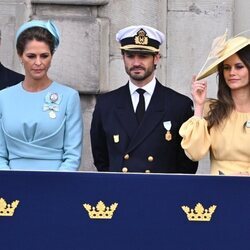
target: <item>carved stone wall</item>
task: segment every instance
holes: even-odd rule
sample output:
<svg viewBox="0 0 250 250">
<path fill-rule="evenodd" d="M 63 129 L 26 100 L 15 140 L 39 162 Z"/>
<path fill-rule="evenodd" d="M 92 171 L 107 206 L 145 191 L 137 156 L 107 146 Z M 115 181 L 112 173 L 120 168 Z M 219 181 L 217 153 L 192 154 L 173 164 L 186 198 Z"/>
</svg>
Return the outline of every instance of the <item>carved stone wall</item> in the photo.
<svg viewBox="0 0 250 250">
<path fill-rule="evenodd" d="M 14 39 L 15 41 L 15 33 L 20 23 L 22 23 L 25 18 L 27 14 L 27 7 L 24 1 L 12 0 L 0 0 L 0 27 L 2 35 L 0 50 L 0 59 L 3 64 L 8 67 L 21 71 L 22 69 L 17 56 L 16 55 L 15 44 Z"/>
</svg>

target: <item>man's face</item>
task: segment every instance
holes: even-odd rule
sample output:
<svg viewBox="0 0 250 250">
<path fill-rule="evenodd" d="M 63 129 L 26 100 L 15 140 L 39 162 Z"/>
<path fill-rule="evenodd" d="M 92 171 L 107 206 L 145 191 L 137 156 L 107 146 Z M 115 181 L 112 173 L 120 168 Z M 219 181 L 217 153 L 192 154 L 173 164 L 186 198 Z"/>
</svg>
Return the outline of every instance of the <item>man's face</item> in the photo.
<svg viewBox="0 0 250 250">
<path fill-rule="evenodd" d="M 150 82 L 153 79 L 155 67 L 159 60 L 159 54 L 142 53 L 138 52 L 124 52 L 123 57 L 126 72 L 130 77 L 131 81 L 136 85 L 139 86 L 143 86 Z"/>
</svg>

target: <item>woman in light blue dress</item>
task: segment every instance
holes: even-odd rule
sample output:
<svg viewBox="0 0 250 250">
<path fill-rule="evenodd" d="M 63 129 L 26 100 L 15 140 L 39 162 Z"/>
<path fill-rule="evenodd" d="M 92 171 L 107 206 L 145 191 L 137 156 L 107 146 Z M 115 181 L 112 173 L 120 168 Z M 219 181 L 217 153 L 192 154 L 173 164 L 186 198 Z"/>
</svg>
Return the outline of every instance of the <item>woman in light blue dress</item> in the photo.
<svg viewBox="0 0 250 250">
<path fill-rule="evenodd" d="M 17 32 L 16 39 L 16 46 L 18 54 L 25 71 L 25 80 L 16 85 L 0 91 L 0 170 L 50 170 L 73 171 L 79 169 L 82 147 L 82 135 L 83 127 L 79 95 L 77 91 L 71 88 L 50 79 L 47 74 L 49 68 L 56 48 L 59 44 L 59 33 L 54 23 L 50 21 L 46 21 L 33 20 L 22 25 Z"/>
</svg>

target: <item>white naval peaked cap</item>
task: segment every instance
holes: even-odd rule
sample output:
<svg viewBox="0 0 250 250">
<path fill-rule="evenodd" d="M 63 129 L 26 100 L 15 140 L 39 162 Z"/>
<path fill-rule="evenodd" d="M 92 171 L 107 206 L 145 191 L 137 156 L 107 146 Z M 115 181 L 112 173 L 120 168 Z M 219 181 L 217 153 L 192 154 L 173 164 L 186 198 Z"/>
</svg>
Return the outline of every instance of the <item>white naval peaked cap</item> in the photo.
<svg viewBox="0 0 250 250">
<path fill-rule="evenodd" d="M 136 26 L 131 26 L 121 29 L 116 35 L 116 39 L 121 45 L 120 49 L 127 51 L 135 51 L 140 52 L 155 53 L 159 52 L 159 47 L 165 40 L 165 36 L 163 33 L 156 29 L 148 26 L 142 25 L 138 25 Z"/>
</svg>

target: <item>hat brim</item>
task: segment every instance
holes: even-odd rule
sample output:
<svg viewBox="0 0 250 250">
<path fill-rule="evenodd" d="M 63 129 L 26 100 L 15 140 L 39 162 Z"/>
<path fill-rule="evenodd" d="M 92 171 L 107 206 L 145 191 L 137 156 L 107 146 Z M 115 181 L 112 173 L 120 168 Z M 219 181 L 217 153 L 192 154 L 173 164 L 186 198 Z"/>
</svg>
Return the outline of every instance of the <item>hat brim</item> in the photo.
<svg viewBox="0 0 250 250">
<path fill-rule="evenodd" d="M 157 49 L 151 46 L 135 45 L 124 45 L 126 46 L 121 46 L 120 49 L 126 51 L 142 53 L 158 53 L 159 51 L 159 49 Z"/>
<path fill-rule="evenodd" d="M 244 37 L 237 37 L 242 40 L 241 41 L 240 43 L 228 50 L 225 49 L 226 52 L 224 53 L 217 59 L 205 69 L 197 76 L 197 80 L 200 80 L 204 78 L 209 76 L 214 73 L 217 72 L 218 68 L 218 65 L 229 57 L 236 53 L 243 48 L 250 44 L 250 40 Z M 228 39 L 228 43 L 230 42 Z"/>
</svg>

